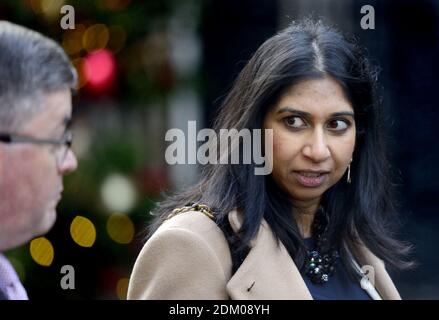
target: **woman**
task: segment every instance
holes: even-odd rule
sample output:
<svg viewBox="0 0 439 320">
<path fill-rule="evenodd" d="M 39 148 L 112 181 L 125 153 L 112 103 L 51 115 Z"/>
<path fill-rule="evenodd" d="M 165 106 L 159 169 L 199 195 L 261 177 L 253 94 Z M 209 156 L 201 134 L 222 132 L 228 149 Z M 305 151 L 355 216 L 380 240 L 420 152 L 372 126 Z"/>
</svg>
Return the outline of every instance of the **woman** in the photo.
<svg viewBox="0 0 439 320">
<path fill-rule="evenodd" d="M 272 173 L 266 176 L 254 174 L 255 164 L 210 165 L 205 168 L 197 185 L 162 202 L 155 212 L 156 218 L 150 229 L 151 233 L 135 264 L 129 286 L 128 299 L 401 299 L 384 266 L 403 268 L 411 266 L 404 258 L 409 250 L 408 246 L 394 238 L 395 207 L 392 200 L 389 168 L 384 151 L 380 109 L 375 95 L 376 75 L 356 45 L 322 23 L 308 20 L 290 26 L 264 43 L 243 69 L 226 99 L 215 122 L 215 129 L 271 129 L 273 134 Z"/>
</svg>

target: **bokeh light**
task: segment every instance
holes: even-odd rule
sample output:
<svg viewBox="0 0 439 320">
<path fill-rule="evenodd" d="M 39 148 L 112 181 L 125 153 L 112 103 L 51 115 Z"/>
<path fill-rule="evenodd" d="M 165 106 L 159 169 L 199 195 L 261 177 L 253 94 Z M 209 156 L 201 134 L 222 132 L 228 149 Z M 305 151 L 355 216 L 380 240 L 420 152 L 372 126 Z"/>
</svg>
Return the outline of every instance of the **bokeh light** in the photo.
<svg viewBox="0 0 439 320">
<path fill-rule="evenodd" d="M 103 24 L 95 24 L 89 27 L 88 27 L 84 34 L 83 33 L 82 44 L 83 48 L 89 52 L 97 51 L 105 48 L 108 42 L 109 38 L 109 31 L 107 27 Z"/>
<path fill-rule="evenodd" d="M 29 2 L 33 11 L 37 14 L 41 14 L 45 17 L 50 20 L 53 20 L 59 17 L 61 7 L 65 4 L 66 0 L 30 0 Z"/>
<path fill-rule="evenodd" d="M 118 243 L 123 244 L 129 244 L 132 240 L 134 236 L 135 230 L 134 225 L 130 218 L 123 214 L 114 214 L 109 217 L 106 224 L 108 234 L 112 240 Z"/>
<path fill-rule="evenodd" d="M 49 240 L 44 237 L 38 237 L 40 238 L 33 239 L 30 244 L 30 252 L 31 256 L 36 263 L 42 266 L 49 266 L 52 264 L 54 257 L 54 250 L 53 246 Z"/>
<path fill-rule="evenodd" d="M 84 34 L 86 30 L 85 26 L 82 24 L 76 24 L 74 29 L 70 29 L 68 30 L 63 34 L 62 45 L 67 54 L 72 55 L 78 54 L 83 48 L 83 40 Z"/>
<path fill-rule="evenodd" d="M 101 197 L 104 204 L 109 211 L 114 212 L 118 212 L 125 213 L 131 210 L 135 204 L 137 197 L 137 192 L 131 180 L 124 176 L 120 174 L 110 174 L 105 180 L 102 185 L 101 190 Z"/>
<path fill-rule="evenodd" d="M 87 82 L 87 87 L 93 92 L 98 93 L 103 92 L 111 88 L 113 84 L 115 78 L 116 68 L 116 63 L 113 55 L 108 49 L 104 49 L 94 52 L 90 53 L 84 58 L 83 71 L 85 78 Z"/>
<path fill-rule="evenodd" d="M 124 9 L 129 5 L 130 1 L 131 0 L 98 0 L 100 7 L 112 11 L 119 11 Z"/>
<path fill-rule="evenodd" d="M 76 216 L 73 220 L 70 227 L 70 231 L 72 239 L 79 245 L 83 247 L 92 247 L 96 239 L 96 230 L 94 225 L 88 218 L 81 216 Z"/>
<path fill-rule="evenodd" d="M 120 300 L 126 300 L 127 298 L 127 294 L 129 282 L 129 279 L 127 278 L 122 278 L 117 281 L 116 291 L 117 295 Z"/>
</svg>

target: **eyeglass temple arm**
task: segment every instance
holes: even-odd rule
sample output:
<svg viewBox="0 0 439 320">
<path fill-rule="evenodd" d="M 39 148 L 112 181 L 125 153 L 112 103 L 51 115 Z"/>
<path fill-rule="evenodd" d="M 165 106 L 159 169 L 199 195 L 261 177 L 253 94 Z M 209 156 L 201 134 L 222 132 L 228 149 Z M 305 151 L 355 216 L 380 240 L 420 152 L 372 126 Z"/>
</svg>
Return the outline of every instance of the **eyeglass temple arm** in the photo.
<svg viewBox="0 0 439 320">
<path fill-rule="evenodd" d="M 58 145 L 65 144 L 69 146 L 71 145 L 71 138 L 65 138 L 61 140 L 45 139 L 38 139 L 30 137 L 16 135 L 4 134 L 0 133 L 0 141 L 7 143 L 13 143 L 11 142 L 20 143 L 26 143 L 43 144 L 47 144 Z"/>
</svg>

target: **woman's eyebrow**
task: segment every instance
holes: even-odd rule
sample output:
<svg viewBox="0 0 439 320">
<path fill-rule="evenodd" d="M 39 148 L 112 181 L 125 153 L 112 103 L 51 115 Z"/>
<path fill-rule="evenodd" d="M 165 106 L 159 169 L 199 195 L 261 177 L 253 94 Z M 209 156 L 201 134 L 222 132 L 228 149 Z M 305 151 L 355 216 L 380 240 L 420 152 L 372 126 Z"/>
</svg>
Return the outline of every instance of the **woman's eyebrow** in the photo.
<svg viewBox="0 0 439 320">
<path fill-rule="evenodd" d="M 337 112 L 333 113 L 330 115 L 331 117 L 344 116 L 349 116 L 354 117 L 354 112 L 349 111 L 346 111 L 342 112 Z"/>
<path fill-rule="evenodd" d="M 297 114 L 307 118 L 311 118 L 312 116 L 312 114 L 307 112 L 290 107 L 284 107 L 279 110 L 278 110 L 277 114 L 288 112 Z M 339 112 L 335 112 L 330 114 L 330 117 L 347 116 L 355 117 L 354 116 L 354 112 L 350 111 L 341 111 Z"/>
<path fill-rule="evenodd" d="M 304 117 L 312 117 L 312 115 L 310 113 L 296 109 L 295 109 L 291 107 L 284 107 L 279 110 L 278 110 L 277 114 L 288 112 L 298 114 Z"/>
</svg>

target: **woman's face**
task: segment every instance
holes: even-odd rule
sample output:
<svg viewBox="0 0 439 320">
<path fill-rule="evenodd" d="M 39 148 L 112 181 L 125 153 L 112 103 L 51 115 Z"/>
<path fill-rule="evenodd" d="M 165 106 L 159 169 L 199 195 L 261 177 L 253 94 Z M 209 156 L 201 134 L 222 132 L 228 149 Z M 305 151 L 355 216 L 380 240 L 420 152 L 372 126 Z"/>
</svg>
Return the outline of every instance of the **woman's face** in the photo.
<svg viewBox="0 0 439 320">
<path fill-rule="evenodd" d="M 305 80 L 291 87 L 269 111 L 264 121 L 264 129 L 273 129 L 273 167 L 272 176 L 276 183 L 292 197 L 293 203 L 298 202 L 320 201 L 322 194 L 337 182 L 344 174 L 351 160 L 355 145 L 355 131 L 354 112 L 351 104 L 345 96 L 342 87 L 333 79 L 329 77 L 319 79 Z"/>
</svg>

